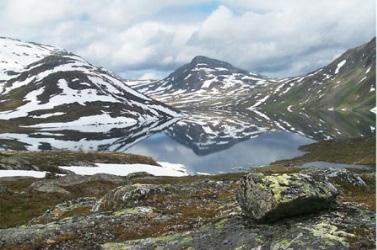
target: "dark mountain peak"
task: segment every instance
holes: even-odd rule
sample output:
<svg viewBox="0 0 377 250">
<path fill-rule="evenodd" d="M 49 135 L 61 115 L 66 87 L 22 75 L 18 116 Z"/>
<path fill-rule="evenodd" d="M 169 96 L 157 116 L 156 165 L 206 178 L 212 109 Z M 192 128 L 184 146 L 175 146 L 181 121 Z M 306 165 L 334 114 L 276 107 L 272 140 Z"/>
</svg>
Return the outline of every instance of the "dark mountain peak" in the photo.
<svg viewBox="0 0 377 250">
<path fill-rule="evenodd" d="M 206 64 L 211 67 L 216 67 L 231 68 L 235 68 L 234 66 L 227 62 L 211 58 L 204 56 L 195 56 L 190 63 L 191 65 Z"/>
<path fill-rule="evenodd" d="M 199 56 L 195 56 L 192 60 L 191 62 L 194 63 L 200 63 L 204 62 L 204 63 L 210 60 L 214 60 L 210 58 L 205 56 L 197 55 Z"/>
</svg>

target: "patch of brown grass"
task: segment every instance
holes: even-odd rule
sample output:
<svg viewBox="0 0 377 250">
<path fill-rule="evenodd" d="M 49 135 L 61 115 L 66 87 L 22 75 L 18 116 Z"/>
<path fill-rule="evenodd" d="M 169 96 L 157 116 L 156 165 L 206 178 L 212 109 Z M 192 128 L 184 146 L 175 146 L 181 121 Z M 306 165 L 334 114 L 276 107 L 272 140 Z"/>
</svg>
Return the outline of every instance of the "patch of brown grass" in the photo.
<svg viewBox="0 0 377 250">
<path fill-rule="evenodd" d="M 288 165 L 290 164 L 272 164 L 274 165 L 264 166 L 266 167 L 255 168 L 255 170 L 257 173 L 270 174 L 282 174 L 287 173 L 285 174 L 292 173 L 297 173 L 301 171 L 303 169 L 293 166 Z"/>
<path fill-rule="evenodd" d="M 336 177 L 332 178 L 332 180 L 339 188 L 341 192 L 341 197 L 340 195 L 342 201 L 350 202 L 354 202 L 359 204 L 373 211 L 377 210 L 376 209 L 376 194 L 375 190 L 376 186 L 375 175 L 373 174 L 365 174 L 361 175 L 362 179 L 366 182 L 367 186 L 355 186 L 349 183 L 347 183 Z"/>
</svg>

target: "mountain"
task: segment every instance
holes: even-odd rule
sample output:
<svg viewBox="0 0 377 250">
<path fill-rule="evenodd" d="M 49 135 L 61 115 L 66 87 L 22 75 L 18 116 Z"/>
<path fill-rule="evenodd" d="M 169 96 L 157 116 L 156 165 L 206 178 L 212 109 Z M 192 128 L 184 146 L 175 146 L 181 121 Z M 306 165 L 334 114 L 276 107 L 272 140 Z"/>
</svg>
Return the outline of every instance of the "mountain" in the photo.
<svg viewBox="0 0 377 250">
<path fill-rule="evenodd" d="M 136 89 L 161 101 L 179 108 L 184 108 L 189 105 L 191 107 L 201 108 L 207 106 L 223 105 L 237 98 L 237 96 L 244 96 L 254 88 L 266 86 L 271 82 L 266 78 L 235 67 L 229 63 L 202 56 L 197 56 L 189 63 L 184 65 L 176 70 L 163 80 L 143 84 L 135 85 Z"/>
<path fill-rule="evenodd" d="M 244 108 L 254 108 L 257 106 L 261 109 L 287 109 L 291 111 L 304 109 L 321 110 L 369 110 L 375 107 L 376 95 L 375 96 L 376 82 L 376 40 L 374 37 L 370 42 L 355 48 L 349 49 L 343 54 L 328 65 L 321 68 L 304 76 L 281 80 L 264 88 L 260 88 L 254 92 L 245 100 L 241 101 Z"/>
<path fill-rule="evenodd" d="M 134 86 L 143 93 L 150 95 L 154 98 L 181 109 L 200 109 L 205 108 L 234 110 L 251 109 L 266 109 L 278 111 L 283 109 L 290 111 L 305 109 L 318 110 L 369 110 L 375 107 L 376 70 L 376 40 L 374 37 L 370 42 L 347 51 L 328 65 L 302 76 L 276 80 L 250 73 L 235 67 L 228 63 L 201 56 L 196 57 L 189 63 L 179 68 L 163 80 Z"/>
<path fill-rule="evenodd" d="M 118 127 L 129 127 L 141 124 L 151 124 L 161 120 L 168 120 L 178 115 L 177 111 L 136 91 L 128 86 L 126 81 L 106 69 L 95 66 L 78 56 L 58 48 L 34 43 L 30 43 L 8 38 L 0 38 L 0 122 L 1 126 L 8 124 L 24 127 L 42 128 L 61 127 L 75 128 L 84 125 L 94 125 L 101 126 L 111 124 Z"/>
</svg>

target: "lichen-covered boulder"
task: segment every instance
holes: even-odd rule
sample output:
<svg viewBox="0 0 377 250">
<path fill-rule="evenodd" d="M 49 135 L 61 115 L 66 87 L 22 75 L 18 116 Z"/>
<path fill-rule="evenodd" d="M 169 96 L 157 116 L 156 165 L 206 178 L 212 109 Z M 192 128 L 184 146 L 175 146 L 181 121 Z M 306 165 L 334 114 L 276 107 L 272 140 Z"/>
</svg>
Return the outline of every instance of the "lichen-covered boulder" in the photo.
<svg viewBox="0 0 377 250">
<path fill-rule="evenodd" d="M 338 192 L 336 188 L 322 175 L 293 174 L 271 175 L 266 175 L 255 173 L 250 173 L 242 178 L 240 184 L 240 189 L 237 195 L 238 202 L 241 207 L 244 214 L 249 217 L 257 221 L 264 221 L 268 222 L 287 217 L 309 213 L 327 208 L 334 202 Z"/>
<path fill-rule="evenodd" d="M 123 208 L 127 208 L 136 206 L 143 202 L 147 198 L 152 196 L 166 191 L 165 187 L 159 185 L 147 184 L 136 184 L 132 185 L 121 186 L 116 188 L 112 190 L 102 197 L 93 207 L 92 211 L 96 212 L 101 211 L 107 211 L 111 210 L 113 211 L 118 210 Z"/>
</svg>

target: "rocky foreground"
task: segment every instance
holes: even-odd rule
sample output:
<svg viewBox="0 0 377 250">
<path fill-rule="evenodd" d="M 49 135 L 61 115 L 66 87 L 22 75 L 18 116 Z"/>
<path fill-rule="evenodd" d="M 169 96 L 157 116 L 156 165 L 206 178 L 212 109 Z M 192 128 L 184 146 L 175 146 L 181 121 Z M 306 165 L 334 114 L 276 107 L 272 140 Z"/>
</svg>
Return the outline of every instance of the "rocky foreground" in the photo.
<svg viewBox="0 0 377 250">
<path fill-rule="evenodd" d="M 56 204 L 19 226 L 9 227 L 2 223 L 2 227 L 8 227 L 0 230 L 0 249 L 213 249 L 300 249 L 304 248 L 319 249 L 375 249 L 375 201 L 371 202 L 375 196 L 375 171 L 319 170 L 269 166 L 248 172 L 213 176 L 157 177 L 142 173 L 132 174 L 126 177 L 120 177 L 108 175 L 98 175 L 87 177 L 72 175 L 39 180 L 23 178 L 2 180 L 0 194 L 2 198 L 8 197 L 11 203 L 23 198 L 30 202 L 35 202 L 42 199 L 55 201 Z M 11 223 L 5 210 L 6 206 L 2 206 L 2 219 Z"/>
</svg>

